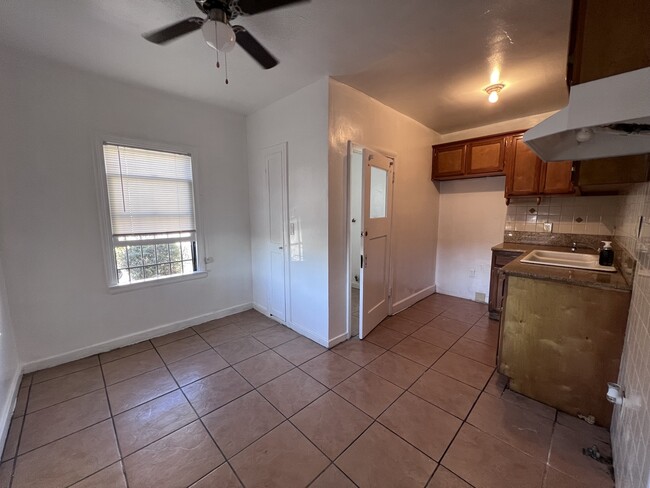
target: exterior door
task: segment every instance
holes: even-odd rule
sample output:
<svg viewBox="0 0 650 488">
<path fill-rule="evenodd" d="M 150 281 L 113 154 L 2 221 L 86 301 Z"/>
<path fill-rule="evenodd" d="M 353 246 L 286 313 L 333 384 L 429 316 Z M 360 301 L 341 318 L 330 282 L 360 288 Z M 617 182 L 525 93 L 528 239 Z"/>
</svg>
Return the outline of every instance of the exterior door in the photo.
<svg viewBox="0 0 650 488">
<path fill-rule="evenodd" d="M 282 321 L 286 321 L 286 284 L 288 276 L 287 253 L 288 204 L 287 189 L 287 177 L 286 144 L 281 144 L 267 149 L 265 153 L 268 188 L 269 230 L 269 240 L 268 245 L 270 257 L 270 284 L 268 292 L 269 313 Z"/>
<path fill-rule="evenodd" d="M 363 264 L 361 270 L 361 283 L 360 326 L 359 337 L 363 338 L 368 334 L 389 314 L 389 273 L 391 214 L 393 173 L 393 163 L 391 159 L 370 150 L 363 149 L 363 219 L 362 248 Z"/>
</svg>

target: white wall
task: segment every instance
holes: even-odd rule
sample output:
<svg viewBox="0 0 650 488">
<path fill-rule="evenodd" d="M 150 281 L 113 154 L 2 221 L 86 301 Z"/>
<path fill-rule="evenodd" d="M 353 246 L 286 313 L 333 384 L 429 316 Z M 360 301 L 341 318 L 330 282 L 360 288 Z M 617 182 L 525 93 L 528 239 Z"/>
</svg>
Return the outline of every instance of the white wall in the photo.
<svg viewBox="0 0 650 488">
<path fill-rule="evenodd" d="M 13 410 L 16 392 L 21 375 L 21 370 L 14 335 L 14 331 L 9 311 L 2 265 L 2 261 L 0 258 L 0 446 L 4 446 Z"/>
<path fill-rule="evenodd" d="M 9 308 L 3 268 L 4 257 L 0 251 L 0 446 L 4 446 L 13 410 L 16 394 L 17 384 L 20 379 L 21 369 L 16 345 L 14 328 Z M 0 111 L 3 115 L 0 119 L 0 149 L 5 147 L 2 143 L 2 134 L 10 134 L 12 125 L 12 118 L 6 115 L 10 110 L 9 97 L 3 96 L 0 90 Z M 8 167 L 3 157 L 0 161 L 0 194 L 3 190 L 1 183 L 7 179 L 6 171 Z M 2 237 L 2 216 L 0 212 L 0 240 Z"/>
<path fill-rule="evenodd" d="M 440 182 L 440 212 L 438 234 L 438 255 L 436 273 L 436 292 L 474 300 L 476 291 L 488 296 L 491 258 L 491 247 L 503 241 L 506 207 L 503 195 L 505 177 L 494 177 Z"/>
<path fill-rule="evenodd" d="M 330 79 L 329 150 L 329 271 L 330 340 L 340 340 L 346 334 L 346 275 L 347 267 L 346 228 L 347 146 L 348 140 L 364 146 L 397 154 L 396 162 L 392 226 L 393 298 L 394 312 L 406 307 L 415 300 L 432 292 L 434 283 L 438 209 L 438 192 L 431 180 L 431 145 L 437 137 L 435 132 L 360 92 L 336 81 Z"/>
<path fill-rule="evenodd" d="M 177 327 L 210 318 L 251 304 L 250 242 L 244 117 L 208 105 L 75 70 L 24 54 L 2 49 L 0 55 L 2 118 L 11 122 L 0 135 L 5 171 L 0 186 L 0 254 L 4 259 L 8 295 L 21 360 L 31 369 L 83 356 L 105 341 L 103 348 L 135 341 L 154 334 L 146 330 L 167 324 Z M 192 147 L 198 169 L 198 205 L 202 215 L 201 225 L 206 241 L 205 255 L 215 257 L 206 278 L 109 295 L 102 254 L 93 161 L 95 137 L 111 134 L 133 139 Z"/>
<path fill-rule="evenodd" d="M 287 324 L 299 332 L 324 345 L 328 345 L 328 242 L 327 211 L 328 185 L 327 176 L 328 84 L 326 77 L 246 117 L 249 171 L 251 240 L 253 279 L 253 298 L 255 306 L 264 312 L 267 308 L 270 265 L 268 247 L 268 192 L 261 153 L 264 148 L 284 142 L 288 142 L 288 189 L 289 217 L 296 227 L 296 235 L 300 242 L 302 251 L 299 256 L 290 260 L 289 270 L 290 288 L 290 307 L 288 311 Z"/>
<path fill-rule="evenodd" d="M 476 292 L 485 293 L 487 301 L 489 293 L 489 282 L 491 255 L 491 247 L 503 241 L 503 233 L 507 208 L 504 200 L 505 177 L 482 178 L 439 182 L 440 197 L 436 277 L 436 286 L 437 292 L 474 300 Z M 546 113 L 444 135 L 440 135 L 436 143 L 443 143 L 500 133 L 528 129 L 553 113 Z"/>
</svg>

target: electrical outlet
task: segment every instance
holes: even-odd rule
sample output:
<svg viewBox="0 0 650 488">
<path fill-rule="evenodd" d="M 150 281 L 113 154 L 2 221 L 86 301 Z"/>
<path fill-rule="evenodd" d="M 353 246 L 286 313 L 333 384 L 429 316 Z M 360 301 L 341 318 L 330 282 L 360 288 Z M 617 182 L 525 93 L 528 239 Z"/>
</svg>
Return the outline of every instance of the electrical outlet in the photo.
<svg viewBox="0 0 650 488">
<path fill-rule="evenodd" d="M 553 228 L 553 223 L 550 223 L 548 222 L 543 224 L 544 232 L 552 232 Z"/>
<path fill-rule="evenodd" d="M 476 277 L 476 270 L 474 268 L 470 268 L 469 271 L 469 277 L 473 278 Z"/>
<path fill-rule="evenodd" d="M 479 292 L 475 292 L 475 301 L 478 302 L 482 303 L 486 303 L 486 294 L 484 293 Z"/>
</svg>

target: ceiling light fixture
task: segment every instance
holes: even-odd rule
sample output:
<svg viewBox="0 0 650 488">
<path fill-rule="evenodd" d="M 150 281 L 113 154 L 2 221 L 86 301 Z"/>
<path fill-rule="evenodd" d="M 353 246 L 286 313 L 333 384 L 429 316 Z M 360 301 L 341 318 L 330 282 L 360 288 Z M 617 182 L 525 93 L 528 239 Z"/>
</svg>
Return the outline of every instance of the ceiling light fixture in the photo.
<svg viewBox="0 0 650 488">
<path fill-rule="evenodd" d="M 201 28 L 206 43 L 212 48 L 224 53 L 230 52 L 236 46 L 236 37 L 235 33 L 230 25 L 219 21 L 207 20 Z"/>
<path fill-rule="evenodd" d="M 498 100 L 500 91 L 506 86 L 502 83 L 497 83 L 490 85 L 483 90 L 488 94 L 488 101 L 491 103 L 496 103 Z"/>
</svg>

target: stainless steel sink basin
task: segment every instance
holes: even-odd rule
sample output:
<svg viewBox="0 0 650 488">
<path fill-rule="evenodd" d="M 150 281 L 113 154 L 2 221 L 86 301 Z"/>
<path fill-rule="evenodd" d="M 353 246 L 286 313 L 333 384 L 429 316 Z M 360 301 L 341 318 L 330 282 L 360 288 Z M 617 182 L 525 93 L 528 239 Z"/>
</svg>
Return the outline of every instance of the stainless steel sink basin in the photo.
<svg viewBox="0 0 650 488">
<path fill-rule="evenodd" d="M 598 264 L 599 256 L 594 254 L 589 254 L 566 252 L 539 250 L 533 250 L 520 261 L 523 263 L 561 267 L 582 269 L 586 270 L 610 272 L 615 272 L 616 268 L 612 266 L 602 266 Z"/>
</svg>

